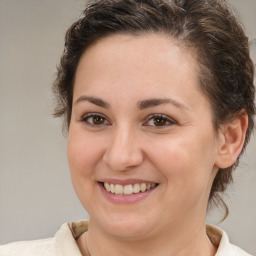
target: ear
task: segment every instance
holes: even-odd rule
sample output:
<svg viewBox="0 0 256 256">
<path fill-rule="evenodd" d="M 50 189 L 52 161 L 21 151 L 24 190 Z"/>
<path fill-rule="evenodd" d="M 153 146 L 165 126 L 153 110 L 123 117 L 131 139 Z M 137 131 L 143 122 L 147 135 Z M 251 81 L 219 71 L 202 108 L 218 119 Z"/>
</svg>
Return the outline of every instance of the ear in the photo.
<svg viewBox="0 0 256 256">
<path fill-rule="evenodd" d="M 246 113 L 242 112 L 234 117 L 230 122 L 222 125 L 221 126 L 219 130 L 217 158 L 215 164 L 218 167 L 223 169 L 232 166 L 235 162 L 242 150 L 248 125 L 248 116 Z"/>
</svg>

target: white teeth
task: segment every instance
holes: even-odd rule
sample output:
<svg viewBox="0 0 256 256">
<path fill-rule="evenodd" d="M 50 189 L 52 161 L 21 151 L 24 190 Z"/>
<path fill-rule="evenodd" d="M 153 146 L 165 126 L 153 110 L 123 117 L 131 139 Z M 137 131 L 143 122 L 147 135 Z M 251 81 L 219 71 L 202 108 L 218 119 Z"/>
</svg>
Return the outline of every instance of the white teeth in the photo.
<svg viewBox="0 0 256 256">
<path fill-rule="evenodd" d="M 125 185 L 124 188 L 124 194 L 128 195 L 133 194 L 133 186 L 131 185 Z"/>
<path fill-rule="evenodd" d="M 138 184 L 134 184 L 133 189 L 133 193 L 139 193 L 140 191 L 140 185 Z"/>
<path fill-rule="evenodd" d="M 115 194 L 123 194 L 124 190 L 123 186 L 118 184 L 116 185 L 115 186 Z"/>
<path fill-rule="evenodd" d="M 115 193 L 115 185 L 114 184 L 110 184 L 110 191 L 111 193 Z"/>
<path fill-rule="evenodd" d="M 154 183 L 148 184 L 144 183 L 138 184 L 140 183 L 133 184 L 135 185 L 129 184 L 124 186 L 119 184 L 110 184 L 106 182 L 104 182 L 104 188 L 109 192 L 119 195 L 129 195 L 141 192 L 144 192 L 156 187 L 156 184 Z"/>
<path fill-rule="evenodd" d="M 104 186 L 107 191 L 110 192 L 110 185 L 108 183 L 104 183 Z"/>
<path fill-rule="evenodd" d="M 141 187 L 141 192 L 145 192 L 146 191 L 146 187 L 147 187 L 145 183 L 142 183 L 140 187 Z"/>
</svg>

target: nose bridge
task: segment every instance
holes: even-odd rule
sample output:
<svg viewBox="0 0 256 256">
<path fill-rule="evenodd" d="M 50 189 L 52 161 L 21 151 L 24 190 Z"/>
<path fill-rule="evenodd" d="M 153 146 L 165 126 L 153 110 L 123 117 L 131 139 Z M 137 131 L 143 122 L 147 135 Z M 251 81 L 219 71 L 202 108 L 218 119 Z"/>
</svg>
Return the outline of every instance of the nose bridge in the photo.
<svg viewBox="0 0 256 256">
<path fill-rule="evenodd" d="M 130 125 L 125 124 L 121 124 L 116 127 L 113 130 L 109 144 L 103 158 L 105 162 L 112 170 L 119 171 L 124 171 L 131 168 L 139 165 L 143 160 L 143 155 L 139 144 L 138 135 L 136 129 Z"/>
</svg>

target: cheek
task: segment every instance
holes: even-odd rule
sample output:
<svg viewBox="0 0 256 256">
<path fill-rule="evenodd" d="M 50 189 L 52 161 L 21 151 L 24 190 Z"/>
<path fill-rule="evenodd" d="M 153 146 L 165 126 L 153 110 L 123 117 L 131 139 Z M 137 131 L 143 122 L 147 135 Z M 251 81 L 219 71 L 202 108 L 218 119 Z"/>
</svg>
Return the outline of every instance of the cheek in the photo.
<svg viewBox="0 0 256 256">
<path fill-rule="evenodd" d="M 208 139 L 206 144 L 203 137 L 200 141 L 193 139 L 189 136 L 187 139 L 184 137 L 175 138 L 158 143 L 154 143 L 153 150 L 150 151 L 150 158 L 155 166 L 167 180 L 168 184 L 170 185 L 168 189 L 171 189 L 173 193 L 182 193 L 192 189 L 195 192 L 204 188 L 208 183 L 211 176 L 215 157 L 214 146 Z M 180 191 L 178 192 L 177 187 Z"/>
<path fill-rule="evenodd" d="M 179 139 L 165 139 L 165 140 L 154 142 L 153 143 L 151 147 L 148 147 L 149 157 L 158 170 L 162 172 L 166 177 L 178 174 L 181 174 L 185 172 L 185 166 L 190 164 L 189 163 L 189 155 L 186 149 L 188 147 L 184 141 Z"/>
<path fill-rule="evenodd" d="M 94 175 L 97 168 L 98 161 L 101 156 L 101 145 L 99 141 L 91 136 L 86 135 L 83 131 L 74 131 L 74 129 L 70 129 L 69 133 L 68 144 L 68 158 L 71 176 L 73 186 L 79 199 L 81 203 L 86 210 L 90 203 L 90 199 L 94 198 Z"/>
<path fill-rule="evenodd" d="M 68 159 L 71 173 L 72 177 L 74 175 L 85 176 L 93 174 L 94 166 L 96 165 L 102 154 L 102 150 L 100 142 L 97 138 L 93 138 L 92 136 L 86 136 L 86 134 L 79 132 L 74 132 L 71 130 L 69 134 L 68 145 Z"/>
<path fill-rule="evenodd" d="M 207 152 L 198 146 L 184 142 L 173 140 L 173 143 L 166 144 L 165 147 L 155 147 L 151 153 L 153 161 L 152 161 L 157 169 L 161 173 L 165 180 L 163 188 L 165 191 L 163 200 L 166 206 L 162 213 L 167 219 L 171 212 L 180 215 L 191 211 L 197 205 L 201 205 L 200 209 L 206 206 L 208 199 L 208 194 L 211 183 L 212 161 L 206 161 L 203 163 L 202 159 Z"/>
</svg>

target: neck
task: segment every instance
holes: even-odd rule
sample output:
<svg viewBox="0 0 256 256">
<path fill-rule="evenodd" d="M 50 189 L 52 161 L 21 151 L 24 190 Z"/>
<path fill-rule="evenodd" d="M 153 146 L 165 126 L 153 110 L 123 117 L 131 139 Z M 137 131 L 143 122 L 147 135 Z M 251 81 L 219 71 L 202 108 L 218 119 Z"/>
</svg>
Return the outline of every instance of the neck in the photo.
<svg viewBox="0 0 256 256">
<path fill-rule="evenodd" d="M 158 235 L 153 236 L 142 239 L 132 240 L 116 238 L 110 234 L 105 233 L 101 230 L 91 221 L 89 230 L 87 234 L 80 237 L 78 244 L 81 250 L 83 256 L 89 256 L 86 246 L 86 243 L 91 256 L 100 256 L 108 254 L 114 256 L 124 255 L 127 256 L 140 256 L 144 255 L 151 256 L 155 255 L 168 256 L 212 256 L 216 254 L 216 249 L 210 241 L 207 235 L 204 223 L 195 227 L 183 225 L 177 225 L 177 228 L 172 229 L 172 232 L 165 233 L 160 236 Z"/>
</svg>

